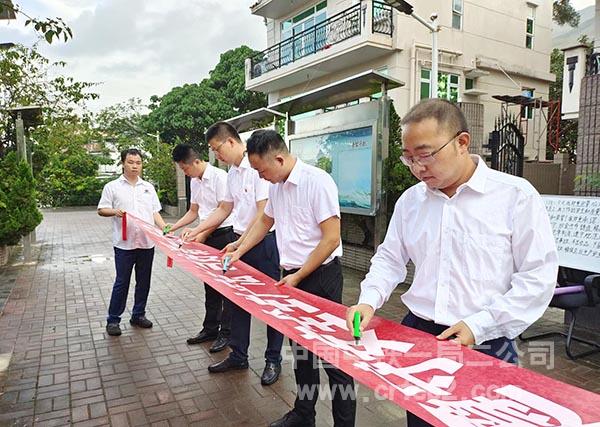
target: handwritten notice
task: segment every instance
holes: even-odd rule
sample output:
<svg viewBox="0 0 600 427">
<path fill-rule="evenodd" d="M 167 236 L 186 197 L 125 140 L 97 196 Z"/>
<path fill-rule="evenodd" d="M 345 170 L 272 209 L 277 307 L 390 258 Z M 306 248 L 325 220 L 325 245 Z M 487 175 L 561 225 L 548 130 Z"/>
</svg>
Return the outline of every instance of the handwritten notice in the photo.
<svg viewBox="0 0 600 427">
<path fill-rule="evenodd" d="M 600 272 L 600 198 L 596 197 L 561 196 L 553 196 L 543 195 L 543 199 L 550 218 L 557 247 L 562 265 L 568 267 L 589 271 Z"/>
</svg>

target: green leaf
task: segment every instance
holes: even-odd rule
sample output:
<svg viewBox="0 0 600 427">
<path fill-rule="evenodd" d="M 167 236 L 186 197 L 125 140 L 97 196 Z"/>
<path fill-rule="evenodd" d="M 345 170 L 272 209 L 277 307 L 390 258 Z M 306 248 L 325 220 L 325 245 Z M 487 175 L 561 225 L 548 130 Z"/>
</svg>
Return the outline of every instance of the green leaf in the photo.
<svg viewBox="0 0 600 427">
<path fill-rule="evenodd" d="M 45 36 L 46 41 L 50 44 L 52 43 L 52 38 L 54 37 L 55 33 L 53 30 L 50 30 L 46 32 L 44 36 Z"/>
</svg>

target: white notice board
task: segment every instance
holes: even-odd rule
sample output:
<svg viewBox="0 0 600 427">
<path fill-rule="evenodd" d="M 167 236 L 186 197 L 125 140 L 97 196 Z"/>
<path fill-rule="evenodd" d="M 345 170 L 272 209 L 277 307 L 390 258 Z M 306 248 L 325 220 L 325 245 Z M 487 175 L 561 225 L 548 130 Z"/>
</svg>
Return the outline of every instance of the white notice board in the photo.
<svg viewBox="0 0 600 427">
<path fill-rule="evenodd" d="M 543 199 L 550 218 L 559 255 L 560 265 L 593 272 L 600 273 L 600 197 L 559 196 L 549 195 L 542 195 Z"/>
</svg>

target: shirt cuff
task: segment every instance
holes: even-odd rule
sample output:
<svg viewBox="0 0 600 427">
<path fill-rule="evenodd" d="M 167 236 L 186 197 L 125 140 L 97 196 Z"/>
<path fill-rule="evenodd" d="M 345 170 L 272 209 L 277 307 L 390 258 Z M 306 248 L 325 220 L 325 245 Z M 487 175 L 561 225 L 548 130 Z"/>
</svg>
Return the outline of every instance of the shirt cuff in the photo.
<svg viewBox="0 0 600 427">
<path fill-rule="evenodd" d="M 479 345 L 486 341 L 496 338 L 498 338 L 497 333 L 495 335 L 494 320 L 490 313 L 486 311 L 480 311 L 469 316 L 463 320 L 467 325 L 471 331 L 474 337 L 476 345 Z"/>
<path fill-rule="evenodd" d="M 371 306 L 375 310 L 379 309 L 383 304 L 382 298 L 380 294 L 377 290 L 373 289 L 365 289 L 361 291 L 359 299 L 358 304 L 367 304 Z"/>
</svg>

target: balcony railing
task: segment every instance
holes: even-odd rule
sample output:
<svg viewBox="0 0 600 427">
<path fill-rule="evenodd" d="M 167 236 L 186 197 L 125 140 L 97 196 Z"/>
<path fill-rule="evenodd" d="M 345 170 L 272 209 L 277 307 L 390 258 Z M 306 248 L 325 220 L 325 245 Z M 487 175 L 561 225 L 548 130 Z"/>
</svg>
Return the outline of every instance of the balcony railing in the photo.
<svg viewBox="0 0 600 427">
<path fill-rule="evenodd" d="M 391 36 L 393 32 L 392 7 L 384 3 L 373 1 L 372 6 L 372 32 L 377 33 L 386 34 Z"/>
<path fill-rule="evenodd" d="M 361 27 L 362 3 L 358 3 L 320 23 L 301 32 L 275 45 L 270 47 L 251 58 L 251 67 L 250 74 L 251 78 L 256 78 L 265 73 L 296 61 L 305 57 L 329 48 L 348 39 L 361 34 Z M 390 7 L 378 2 L 373 2 L 373 11 L 372 32 L 392 35 L 392 16 Z"/>
</svg>

